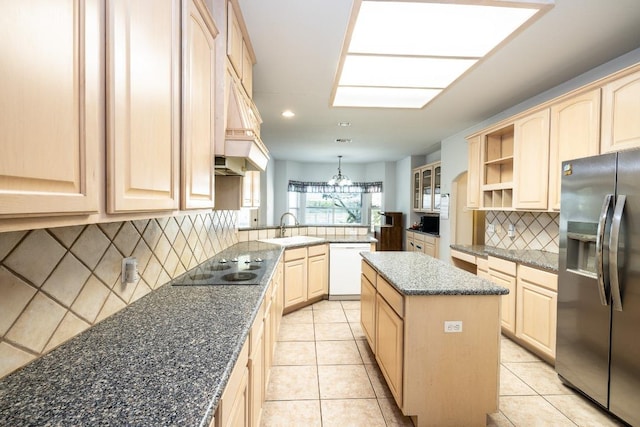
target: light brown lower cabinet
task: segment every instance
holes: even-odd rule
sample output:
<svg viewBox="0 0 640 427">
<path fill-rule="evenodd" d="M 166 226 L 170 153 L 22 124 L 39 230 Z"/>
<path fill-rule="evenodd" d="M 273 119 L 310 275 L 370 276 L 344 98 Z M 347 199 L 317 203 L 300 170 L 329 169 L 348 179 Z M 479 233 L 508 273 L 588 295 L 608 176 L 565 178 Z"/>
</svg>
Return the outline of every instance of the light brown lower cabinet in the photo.
<svg viewBox="0 0 640 427">
<path fill-rule="evenodd" d="M 516 321 L 516 263 L 499 258 L 488 256 L 488 273 L 491 281 L 508 289 L 510 293 L 502 296 L 501 318 L 502 330 L 515 335 Z"/>
<path fill-rule="evenodd" d="M 376 290 L 375 286 L 376 278 L 376 272 L 366 263 L 362 261 L 361 288 L 361 325 L 366 338 L 372 350 L 376 348 L 375 342 L 376 312 Z"/>
<path fill-rule="evenodd" d="M 517 302 L 516 337 L 525 342 L 539 354 L 555 360 L 557 314 L 557 278 L 556 274 L 524 266 L 519 264 L 517 280 Z"/>
<path fill-rule="evenodd" d="M 362 288 L 373 292 L 375 299 L 363 293 L 361 300 L 361 323 L 366 336 L 371 327 L 375 332 L 375 343 L 371 347 L 379 366 L 397 404 L 404 415 L 413 417 L 416 427 L 433 426 L 486 426 L 486 414 L 496 412 L 498 408 L 500 326 L 499 315 L 500 295 L 402 295 L 366 262 L 362 261 Z M 445 333 L 444 321 L 459 320 L 463 326 L 460 333 Z M 372 270 L 376 275 L 373 282 L 368 278 Z"/>
<path fill-rule="evenodd" d="M 277 267 L 273 280 L 268 286 L 264 299 L 251 327 L 249 335 L 244 344 L 232 371 L 213 418 L 208 427 L 259 427 L 261 419 L 262 409 L 265 401 L 267 384 L 272 363 L 276 340 L 282 314 L 282 262 Z"/>
<path fill-rule="evenodd" d="M 328 295 L 328 274 L 329 264 L 328 260 L 329 252 L 328 244 L 320 244 L 306 247 L 285 249 L 284 257 L 284 311 L 289 312 L 322 299 Z"/>
<path fill-rule="evenodd" d="M 249 342 L 247 341 L 243 346 L 235 366 L 230 376 L 226 387 L 219 402 L 215 418 L 215 427 L 242 427 L 250 425 L 249 412 L 249 389 L 248 384 L 249 378 L 249 374 L 247 366 L 249 359 Z"/>
</svg>

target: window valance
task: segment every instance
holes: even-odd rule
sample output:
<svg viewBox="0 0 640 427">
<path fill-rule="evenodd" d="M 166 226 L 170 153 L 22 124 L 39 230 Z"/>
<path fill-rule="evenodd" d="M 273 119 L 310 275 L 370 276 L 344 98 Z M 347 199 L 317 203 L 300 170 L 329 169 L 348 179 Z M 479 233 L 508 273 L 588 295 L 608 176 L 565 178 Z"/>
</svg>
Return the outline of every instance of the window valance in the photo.
<svg viewBox="0 0 640 427">
<path fill-rule="evenodd" d="M 325 182 L 306 182 L 290 180 L 288 186 L 288 192 L 309 193 L 382 193 L 382 182 L 358 182 L 343 186 L 333 186 L 329 185 Z"/>
</svg>

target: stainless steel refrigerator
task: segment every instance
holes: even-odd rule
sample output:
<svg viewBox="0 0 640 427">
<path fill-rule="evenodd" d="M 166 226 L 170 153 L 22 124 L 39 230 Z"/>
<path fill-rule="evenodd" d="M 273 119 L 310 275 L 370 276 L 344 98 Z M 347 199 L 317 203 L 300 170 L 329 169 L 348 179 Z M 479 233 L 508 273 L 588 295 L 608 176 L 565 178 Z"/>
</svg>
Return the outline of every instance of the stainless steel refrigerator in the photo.
<svg viewBox="0 0 640 427">
<path fill-rule="evenodd" d="M 562 380 L 629 424 L 640 426 L 640 149 L 563 162 L 561 195 L 556 370 Z"/>
</svg>

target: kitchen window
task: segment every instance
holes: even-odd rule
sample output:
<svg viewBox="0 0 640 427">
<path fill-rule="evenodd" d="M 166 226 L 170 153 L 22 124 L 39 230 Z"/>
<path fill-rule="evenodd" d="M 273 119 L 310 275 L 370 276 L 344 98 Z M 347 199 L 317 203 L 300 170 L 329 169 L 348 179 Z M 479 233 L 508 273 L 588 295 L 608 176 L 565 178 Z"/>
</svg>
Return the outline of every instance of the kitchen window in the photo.
<svg viewBox="0 0 640 427">
<path fill-rule="evenodd" d="M 305 183 L 297 181 L 289 181 L 288 211 L 294 214 L 302 224 L 330 225 L 337 224 L 372 225 L 379 220 L 379 214 L 381 202 L 382 183 L 355 183 L 349 186 L 330 186 L 323 183 Z"/>
</svg>

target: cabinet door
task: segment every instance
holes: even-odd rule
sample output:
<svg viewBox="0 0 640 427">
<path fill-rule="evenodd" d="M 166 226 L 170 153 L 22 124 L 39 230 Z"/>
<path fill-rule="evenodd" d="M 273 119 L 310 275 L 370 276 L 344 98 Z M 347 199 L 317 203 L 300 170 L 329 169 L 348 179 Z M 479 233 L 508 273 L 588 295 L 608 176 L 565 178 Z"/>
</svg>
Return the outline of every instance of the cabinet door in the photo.
<svg viewBox="0 0 640 427">
<path fill-rule="evenodd" d="M 531 283 L 518 280 L 517 300 L 518 312 L 516 327 L 516 336 L 531 344 L 553 358 L 555 358 L 555 346 L 556 326 L 557 304 L 557 293 Z"/>
<path fill-rule="evenodd" d="M 402 318 L 400 318 L 386 301 L 378 294 L 376 298 L 376 347 L 375 354 L 380 368 L 395 399 L 399 407 L 402 407 L 403 389 L 403 369 L 404 365 L 403 360 L 404 331 Z"/>
<path fill-rule="evenodd" d="M 265 335 L 261 334 L 256 342 L 257 344 L 250 355 L 248 367 L 249 385 L 249 408 L 250 426 L 255 427 L 259 427 L 260 423 L 262 405 L 264 401 L 265 391 L 264 387 L 265 361 L 264 353 L 265 347 Z"/>
<path fill-rule="evenodd" d="M 215 65 L 216 61 L 215 40 L 217 31 L 210 14 L 203 0 L 190 0 L 185 3 L 185 11 L 183 15 L 184 40 L 183 63 L 183 99 L 181 207 L 183 209 L 214 208 L 214 177 L 215 93 Z"/>
<path fill-rule="evenodd" d="M 421 189 L 422 211 L 433 211 L 433 169 L 432 167 L 422 168 L 421 175 Z"/>
<path fill-rule="evenodd" d="M 252 98 L 252 88 L 253 76 L 252 72 L 253 66 L 253 60 L 247 44 L 243 39 L 243 47 L 242 52 L 243 56 L 242 65 L 242 76 L 241 81 L 244 88 L 250 98 Z"/>
<path fill-rule="evenodd" d="M 328 294 L 328 263 L 327 254 L 310 257 L 308 259 L 308 283 L 307 300 L 316 297 Z"/>
<path fill-rule="evenodd" d="M 307 300 L 307 259 L 305 258 L 285 262 L 284 269 L 284 308 L 287 308 Z"/>
<path fill-rule="evenodd" d="M 549 121 L 550 113 L 548 108 L 515 121 L 514 126 L 514 187 L 515 199 L 514 208 L 519 209 L 546 209 L 548 201 L 549 139 Z"/>
<path fill-rule="evenodd" d="M 561 167 L 563 161 L 599 154 L 600 126 L 600 89 L 596 89 L 589 92 L 573 97 L 551 107 L 550 130 L 549 177 L 549 210 L 560 210 Z"/>
<path fill-rule="evenodd" d="M 507 275 L 497 271 L 489 269 L 489 277 L 491 281 L 508 289 L 510 293 L 501 297 L 501 319 L 502 329 L 515 334 L 516 322 L 516 281 L 515 277 Z"/>
<path fill-rule="evenodd" d="M 640 120 L 638 120 L 638 111 L 640 111 L 640 71 L 606 84 L 603 88 L 602 97 L 602 122 L 601 153 L 614 152 L 627 149 L 640 147 Z"/>
<path fill-rule="evenodd" d="M 215 417 L 217 427 L 244 427 L 249 426 L 249 403 L 248 370 L 247 365 L 249 364 L 248 343 L 246 341 L 241 350 L 236 363 L 230 375 L 216 412 Z"/>
<path fill-rule="evenodd" d="M 246 171 L 244 176 L 242 179 L 242 207 L 260 207 L 260 171 Z"/>
<path fill-rule="evenodd" d="M 243 34 L 235 11 L 233 7 L 232 2 L 228 2 L 227 9 L 228 22 L 227 33 L 227 54 L 230 61 L 238 76 L 242 77 L 243 48 Z"/>
<path fill-rule="evenodd" d="M 376 290 L 372 283 L 367 278 L 363 273 L 361 276 L 361 325 L 366 338 L 371 348 L 375 351 L 375 339 L 376 311 L 375 307 L 376 301 Z"/>
<path fill-rule="evenodd" d="M 104 66 L 101 51 L 102 18 L 98 1 L 93 0 L 82 2 L 67 0 L 53 3 L 45 0 L 27 2 L 13 1 L 3 2 L 1 7 L 0 46 L 3 64 L 0 68 L 1 91 L 0 100 L 0 216 L 22 216 L 26 214 L 86 213 L 97 212 L 99 204 L 98 188 L 102 185 L 99 163 L 101 140 L 101 97 L 100 70 Z"/>
<path fill-rule="evenodd" d="M 481 136 L 478 135 L 468 140 L 468 167 L 466 204 L 469 209 L 476 209 L 480 208 L 480 201 L 481 197 L 480 184 L 481 180 L 480 175 L 481 155 L 482 149 L 481 140 Z"/>
<path fill-rule="evenodd" d="M 420 211 L 422 207 L 421 196 L 421 190 L 422 192 L 421 183 L 421 173 L 420 169 L 414 169 L 412 175 L 412 192 L 413 196 L 412 209 L 415 211 Z"/>
<path fill-rule="evenodd" d="M 414 233 L 409 231 L 406 231 L 406 251 L 413 252 L 415 249 L 415 244 Z"/>
<path fill-rule="evenodd" d="M 179 112 L 180 91 L 179 18 L 180 13 L 178 0 L 123 0 L 108 2 L 107 55 L 107 148 L 108 213 L 178 209 L 180 121 Z"/>
</svg>

